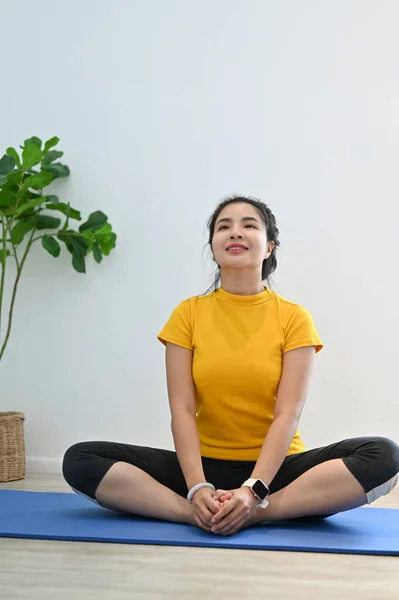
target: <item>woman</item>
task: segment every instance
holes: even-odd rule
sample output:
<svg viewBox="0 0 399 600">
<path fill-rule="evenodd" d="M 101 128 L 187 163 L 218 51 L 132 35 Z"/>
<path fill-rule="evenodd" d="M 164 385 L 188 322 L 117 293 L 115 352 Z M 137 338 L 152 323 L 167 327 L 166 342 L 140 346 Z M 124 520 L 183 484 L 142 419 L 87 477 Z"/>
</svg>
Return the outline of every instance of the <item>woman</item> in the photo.
<svg viewBox="0 0 399 600">
<path fill-rule="evenodd" d="M 308 391 L 315 357 L 322 345 L 311 316 L 304 308 L 286 300 L 262 284 L 277 267 L 276 252 L 279 243 L 275 217 L 265 203 L 249 198 L 235 196 L 220 203 L 208 222 L 209 241 L 218 270 L 214 288 L 210 294 L 190 298 L 179 304 L 158 337 L 166 347 L 167 385 L 172 419 L 171 424 L 176 452 L 109 442 L 86 442 L 75 444 L 66 453 L 63 465 L 64 477 L 73 489 L 107 508 L 177 522 L 189 523 L 216 534 L 228 535 L 260 522 L 298 518 L 318 519 L 372 502 L 395 487 L 399 470 L 399 448 L 392 440 L 379 437 L 354 438 L 307 451 L 297 428 Z"/>
</svg>

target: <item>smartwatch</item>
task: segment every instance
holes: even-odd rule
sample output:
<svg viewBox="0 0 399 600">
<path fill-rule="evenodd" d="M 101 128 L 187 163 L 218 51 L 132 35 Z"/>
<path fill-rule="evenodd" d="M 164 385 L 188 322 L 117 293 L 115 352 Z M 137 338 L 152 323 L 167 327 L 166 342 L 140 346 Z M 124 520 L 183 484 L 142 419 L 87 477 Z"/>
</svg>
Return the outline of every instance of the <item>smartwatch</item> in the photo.
<svg viewBox="0 0 399 600">
<path fill-rule="evenodd" d="M 254 479 L 249 479 L 244 482 L 241 487 L 249 487 L 255 497 L 258 501 L 258 506 L 265 508 L 269 505 L 267 498 L 270 494 L 270 490 L 268 486 L 260 479 L 256 479 L 252 478 Z"/>
</svg>

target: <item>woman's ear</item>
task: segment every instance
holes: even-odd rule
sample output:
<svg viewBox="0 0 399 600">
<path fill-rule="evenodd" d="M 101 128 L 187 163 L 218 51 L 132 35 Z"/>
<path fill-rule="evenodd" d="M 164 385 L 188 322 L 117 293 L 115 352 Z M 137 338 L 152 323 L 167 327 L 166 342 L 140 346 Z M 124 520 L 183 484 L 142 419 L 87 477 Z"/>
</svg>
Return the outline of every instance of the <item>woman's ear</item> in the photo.
<svg viewBox="0 0 399 600">
<path fill-rule="evenodd" d="M 266 260 L 270 256 L 275 246 L 274 242 L 273 241 L 269 241 L 271 242 L 268 242 L 266 253 Z"/>
</svg>

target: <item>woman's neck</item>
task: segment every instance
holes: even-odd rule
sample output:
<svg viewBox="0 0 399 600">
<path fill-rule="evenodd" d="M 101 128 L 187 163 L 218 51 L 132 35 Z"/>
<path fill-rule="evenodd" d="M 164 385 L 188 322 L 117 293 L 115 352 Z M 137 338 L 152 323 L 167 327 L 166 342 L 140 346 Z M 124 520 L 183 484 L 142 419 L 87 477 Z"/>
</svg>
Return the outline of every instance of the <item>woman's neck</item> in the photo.
<svg viewBox="0 0 399 600">
<path fill-rule="evenodd" d="M 229 272 L 221 272 L 221 287 L 227 292 L 232 294 L 245 296 L 254 295 L 264 291 L 265 287 L 260 278 L 261 276 L 258 272 L 255 277 L 253 273 L 241 273 L 236 269 Z"/>
</svg>

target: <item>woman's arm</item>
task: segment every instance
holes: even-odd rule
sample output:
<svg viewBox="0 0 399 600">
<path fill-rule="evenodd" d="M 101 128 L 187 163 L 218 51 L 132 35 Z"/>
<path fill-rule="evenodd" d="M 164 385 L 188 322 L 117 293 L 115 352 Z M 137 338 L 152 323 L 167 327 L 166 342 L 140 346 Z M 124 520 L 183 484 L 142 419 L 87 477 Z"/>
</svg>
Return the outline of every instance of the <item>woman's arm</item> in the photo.
<svg viewBox="0 0 399 600">
<path fill-rule="evenodd" d="M 309 346 L 296 349 L 286 352 L 283 356 L 283 370 L 277 393 L 273 422 L 265 438 L 261 452 L 250 478 L 262 479 L 269 486 L 283 462 L 296 431 L 309 389 L 315 355 L 315 346 Z"/>
<path fill-rule="evenodd" d="M 168 342 L 166 346 L 166 367 L 168 392 L 171 415 L 171 427 L 177 456 L 185 478 L 188 490 L 197 484 L 206 481 L 201 460 L 199 436 L 196 421 L 196 411 L 195 388 L 192 376 L 192 363 L 193 351 Z"/>
</svg>

